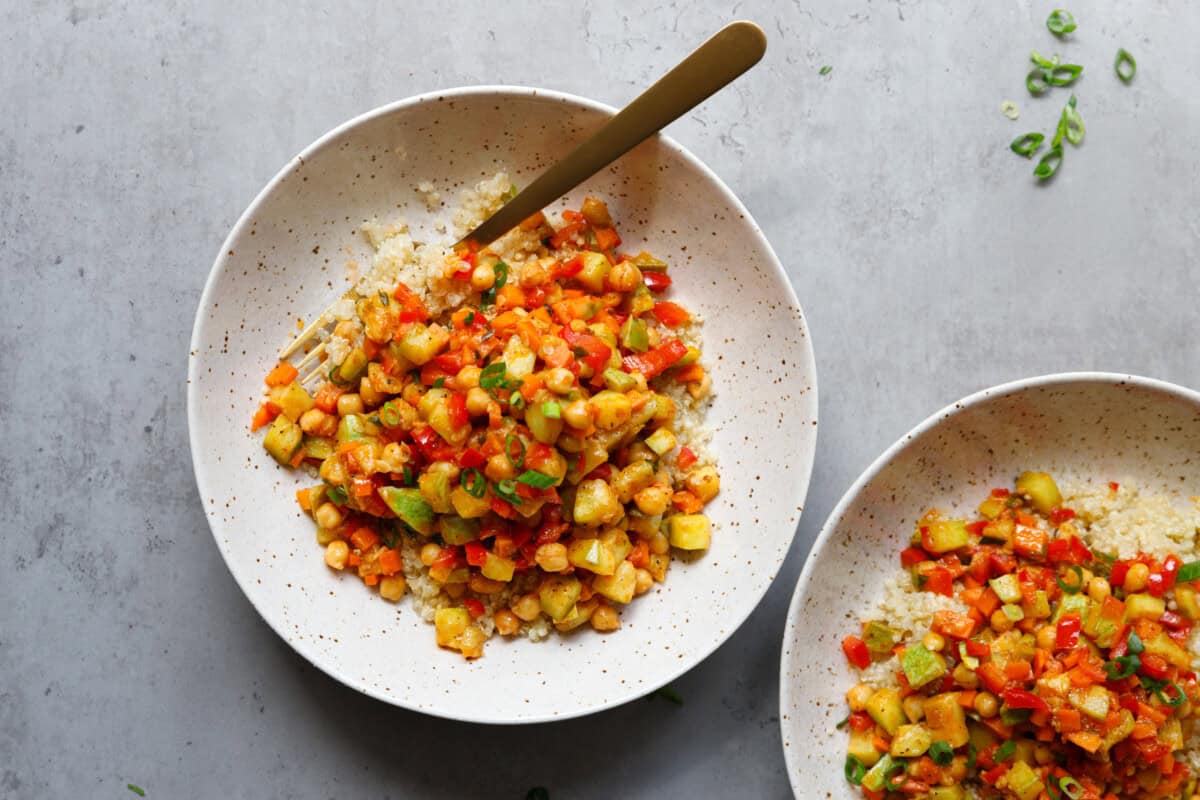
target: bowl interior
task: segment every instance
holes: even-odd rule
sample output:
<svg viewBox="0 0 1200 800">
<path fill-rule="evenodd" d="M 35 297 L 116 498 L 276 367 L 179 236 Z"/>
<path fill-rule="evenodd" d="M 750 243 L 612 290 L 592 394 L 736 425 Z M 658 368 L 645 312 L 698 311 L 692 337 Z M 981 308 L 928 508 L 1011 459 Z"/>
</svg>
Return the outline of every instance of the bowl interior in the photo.
<svg viewBox="0 0 1200 800">
<path fill-rule="evenodd" d="M 841 501 L 822 530 L 795 591 L 784 636 L 781 675 L 781 727 L 790 780 L 799 796 L 859 797 L 843 776 L 846 736 L 834 726 L 845 714 L 844 692 L 855 682 L 838 644 L 864 612 L 881 599 L 883 581 L 898 571 L 897 556 L 918 517 L 930 507 L 970 512 L 991 487 L 1009 484 L 1022 470 L 1050 471 L 1056 478 L 1084 482 L 1130 481 L 1143 489 L 1186 496 L 1200 490 L 1200 394 L 1157 382 L 1117 376 L 1083 375 L 1034 380 L 987 391 L 949 407 L 914 430 L 870 468 Z"/>
<path fill-rule="evenodd" d="M 443 716 L 485 722 L 518 722 L 570 717 L 618 704 L 653 690 L 703 659 L 737 628 L 761 598 L 789 549 L 799 518 L 816 444 L 815 368 L 800 308 L 769 245 L 737 199 L 700 163 L 664 136 L 648 141 L 569 196 L 559 208 L 577 207 L 586 193 L 607 198 L 628 250 L 648 249 L 671 262 L 676 297 L 705 316 L 705 349 L 717 394 L 709 419 L 723 480 L 723 494 L 710 507 L 716 530 L 712 549 L 694 563 L 674 565 L 666 583 L 625 610 L 620 632 L 602 636 L 589 631 L 541 642 L 491 640 L 482 659 L 471 662 L 435 646 L 433 628 L 419 620 L 408 601 L 393 606 L 368 592 L 355 577 L 333 574 L 324 567 L 311 522 L 298 513 L 293 490 L 313 481 L 276 467 L 247 428 L 265 373 L 301 318 L 310 319 L 347 287 L 347 264 L 368 265 L 368 245 L 357 230 L 363 220 L 406 218 L 422 241 L 440 238 L 431 221 L 453 207 L 458 191 L 503 169 L 521 186 L 591 132 L 612 112 L 577 98 L 531 90 L 486 88 L 423 96 L 371 113 L 331 133 L 291 163 L 250 207 L 222 249 L 198 311 L 190 364 L 189 413 L 197 481 L 216 541 L 238 583 L 269 624 L 302 655 L 339 680 L 388 702 Z M 446 208 L 429 210 L 416 186 L 432 181 Z"/>
</svg>

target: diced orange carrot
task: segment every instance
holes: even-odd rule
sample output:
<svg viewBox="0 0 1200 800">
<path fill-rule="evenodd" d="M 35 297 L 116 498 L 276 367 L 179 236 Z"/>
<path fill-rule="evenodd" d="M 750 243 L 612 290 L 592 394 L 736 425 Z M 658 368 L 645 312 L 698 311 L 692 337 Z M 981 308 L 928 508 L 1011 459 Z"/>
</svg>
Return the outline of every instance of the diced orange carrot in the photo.
<svg viewBox="0 0 1200 800">
<path fill-rule="evenodd" d="M 251 427 L 251 431 L 255 431 L 272 422 L 281 413 L 281 409 L 273 403 L 268 402 L 264 402 L 256 411 L 252 418 Z"/>
<path fill-rule="evenodd" d="M 379 580 L 379 574 L 368 574 L 362 578 L 365 585 L 370 586 L 374 586 L 378 584 Z"/>
<path fill-rule="evenodd" d="M 1006 663 L 1004 667 L 1004 673 L 1007 678 L 1011 680 L 1015 680 L 1024 681 L 1032 678 L 1032 670 L 1030 662 L 1022 659 L 1015 659 Z"/>
<path fill-rule="evenodd" d="M 331 414 L 335 412 L 338 399 L 345 391 L 331 382 L 326 382 L 319 389 L 314 399 L 317 408 L 326 413 Z"/>
<path fill-rule="evenodd" d="M 614 227 L 595 227 L 593 231 L 598 248 L 602 250 L 611 250 L 621 245 L 621 239 Z"/>
<path fill-rule="evenodd" d="M 395 549 L 385 548 L 380 552 L 379 559 L 379 564 L 382 574 L 389 576 L 394 575 L 402 569 L 402 559 L 399 551 Z"/>
<path fill-rule="evenodd" d="M 525 292 L 518 286 L 511 283 L 506 283 L 497 294 L 496 305 L 498 309 L 502 309 L 522 307 L 525 305 Z"/>
<path fill-rule="evenodd" d="M 519 389 L 520 393 L 527 403 L 532 402 L 537 394 L 544 387 L 544 380 L 539 376 L 535 374 L 531 374 L 526 376 L 522 379 L 522 383 Z"/>
<path fill-rule="evenodd" d="M 536 352 L 541 348 L 541 337 L 537 329 L 528 319 L 524 319 L 517 323 L 517 330 L 522 339 L 530 348 Z"/>
<path fill-rule="evenodd" d="M 296 468 L 303 462 L 306 456 L 305 449 L 302 447 L 297 450 L 295 454 L 289 462 L 291 467 Z"/>
<path fill-rule="evenodd" d="M 311 511 L 311 490 L 306 488 L 296 491 L 296 497 L 299 505 L 302 510 L 306 512 Z"/>
<path fill-rule="evenodd" d="M 689 491 L 681 491 L 675 493 L 672 498 L 672 503 L 675 508 L 685 514 L 691 514 L 699 512 L 703 507 L 703 502 L 694 494 Z"/>
<path fill-rule="evenodd" d="M 674 372 L 674 376 L 680 383 L 698 383 L 704 380 L 705 372 L 704 368 L 698 362 L 693 364 L 679 368 Z"/>
<path fill-rule="evenodd" d="M 978 693 L 976 690 L 963 690 L 958 693 L 958 703 L 965 708 L 971 708 L 973 705 Z"/>
<path fill-rule="evenodd" d="M 369 360 L 375 360 L 381 351 L 382 346 L 368 337 L 363 337 L 362 349 Z"/>
<path fill-rule="evenodd" d="M 872 739 L 873 747 L 880 752 L 888 752 L 890 745 L 887 739 L 885 739 L 877 735 L 873 735 Z"/>
<path fill-rule="evenodd" d="M 363 551 L 368 550 L 373 547 L 379 542 L 380 538 L 374 531 L 367 527 L 360 527 L 351 534 L 350 539 L 352 546 Z"/>
<path fill-rule="evenodd" d="M 288 362 L 281 362 L 267 374 L 264 380 L 267 386 L 275 387 L 289 385 L 298 375 L 298 370 Z"/>
<path fill-rule="evenodd" d="M 515 311 L 509 310 L 498 315 L 490 321 L 490 326 L 495 330 L 503 330 L 511 327 L 515 327 L 522 319 Z"/>
<path fill-rule="evenodd" d="M 1089 753 L 1095 753 L 1100 747 L 1102 743 L 1101 737 L 1097 734 L 1086 731 L 1077 731 L 1067 735 L 1067 739 Z"/>
<path fill-rule="evenodd" d="M 1080 712 L 1074 709 L 1066 708 L 1062 708 L 1054 711 L 1054 719 L 1059 731 L 1064 734 L 1081 730 L 1081 717 Z"/>
<path fill-rule="evenodd" d="M 347 561 L 347 566 L 352 567 L 357 567 L 361 565 L 362 561 L 362 556 L 358 553 L 352 551 L 349 555 Z"/>
</svg>

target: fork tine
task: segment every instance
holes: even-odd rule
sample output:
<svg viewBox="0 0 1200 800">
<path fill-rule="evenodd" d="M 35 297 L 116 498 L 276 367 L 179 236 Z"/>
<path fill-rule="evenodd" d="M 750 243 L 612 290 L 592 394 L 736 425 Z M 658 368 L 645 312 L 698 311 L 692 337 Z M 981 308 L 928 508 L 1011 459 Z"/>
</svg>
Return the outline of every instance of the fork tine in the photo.
<svg viewBox="0 0 1200 800">
<path fill-rule="evenodd" d="M 326 346 L 326 341 L 322 341 L 310 351 L 294 365 L 298 370 L 302 368 L 308 363 L 314 359 L 319 358 L 324 351 Z"/>
<path fill-rule="evenodd" d="M 279 360 L 286 360 L 298 349 L 314 335 L 318 329 L 322 327 L 328 320 L 331 315 L 332 306 L 326 309 L 295 338 L 279 355 Z"/>
<path fill-rule="evenodd" d="M 299 383 L 303 386 L 307 384 L 318 375 L 322 373 L 324 364 L 322 362 L 315 365 L 314 366 L 311 372 L 300 380 Z"/>
</svg>

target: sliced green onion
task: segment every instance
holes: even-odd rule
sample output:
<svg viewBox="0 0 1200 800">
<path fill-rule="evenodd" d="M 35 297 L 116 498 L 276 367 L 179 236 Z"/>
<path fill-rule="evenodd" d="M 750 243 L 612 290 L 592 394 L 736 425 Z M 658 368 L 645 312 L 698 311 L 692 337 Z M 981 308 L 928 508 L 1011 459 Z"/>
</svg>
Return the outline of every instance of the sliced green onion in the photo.
<svg viewBox="0 0 1200 800">
<path fill-rule="evenodd" d="M 1040 180 L 1046 180 L 1054 176 L 1058 170 L 1061 164 L 1063 153 L 1061 146 L 1054 146 L 1040 160 L 1034 171 L 1034 175 Z"/>
<path fill-rule="evenodd" d="M 1005 761 L 1012 757 L 1015 752 L 1016 744 L 1014 740 L 1011 739 L 1004 742 L 995 752 L 992 759 L 997 763 Z"/>
<path fill-rule="evenodd" d="M 512 479 L 505 478 L 494 485 L 494 490 L 497 496 L 513 505 L 520 505 L 522 501 L 515 489 L 517 483 Z"/>
<path fill-rule="evenodd" d="M 1186 583 L 1195 581 L 1200 579 L 1200 561 L 1194 561 L 1183 564 L 1179 569 L 1176 576 L 1176 583 Z"/>
<path fill-rule="evenodd" d="M 847 781 L 856 786 L 860 786 L 867 772 L 866 768 L 860 760 L 853 755 L 848 755 L 845 762 L 844 769 L 845 777 Z"/>
<path fill-rule="evenodd" d="M 336 505 L 340 506 L 345 505 L 348 501 L 348 494 L 345 488 L 341 486 L 331 486 L 326 491 L 327 498 Z"/>
<path fill-rule="evenodd" d="M 549 419 L 561 419 L 561 405 L 556 401 L 546 401 L 542 404 L 541 409 L 543 416 Z"/>
<path fill-rule="evenodd" d="M 1019 111 L 1017 105 L 1011 101 L 1005 101 L 1000 104 L 1000 109 L 1003 114 L 1011 120 L 1016 120 L 1019 116 Z"/>
<path fill-rule="evenodd" d="M 1047 80 L 1047 70 L 1039 67 L 1032 70 L 1028 73 L 1026 80 L 1026 86 L 1031 95 L 1039 96 L 1049 91 L 1050 87 Z"/>
<path fill-rule="evenodd" d="M 1047 58 L 1041 55 L 1037 50 L 1033 50 L 1030 56 L 1032 63 L 1046 69 L 1051 69 L 1060 63 L 1059 55 L 1055 54 L 1052 58 Z"/>
<path fill-rule="evenodd" d="M 824 65 L 819 70 L 819 75 L 827 75 L 831 72 L 833 68 L 829 65 Z"/>
<path fill-rule="evenodd" d="M 464 471 L 460 483 L 461 487 L 470 495 L 478 499 L 483 497 L 486 490 L 486 480 L 480 471 L 475 468 L 471 468 Z"/>
<path fill-rule="evenodd" d="M 1083 69 L 1082 65 L 1066 64 L 1057 66 L 1045 71 L 1045 80 L 1050 86 L 1063 87 L 1068 86 L 1074 83 L 1082 73 Z"/>
<path fill-rule="evenodd" d="M 953 759 L 954 751 L 947 741 L 938 740 L 933 742 L 929 748 L 928 753 L 935 765 L 944 766 L 950 764 Z"/>
<path fill-rule="evenodd" d="M 976 745 L 970 741 L 968 744 L 968 756 L 966 765 L 968 770 L 973 770 L 976 766 L 978 751 Z"/>
<path fill-rule="evenodd" d="M 1144 644 L 1136 632 L 1131 630 L 1127 639 L 1127 649 L 1130 654 L 1135 655 L 1140 655 L 1144 650 Z"/>
<path fill-rule="evenodd" d="M 670 686 L 664 686 L 657 691 L 656 695 L 660 696 L 669 701 L 677 705 L 684 705 L 684 700 L 677 690 Z"/>
<path fill-rule="evenodd" d="M 507 379 L 506 374 L 507 367 L 504 361 L 496 361 L 484 367 L 480 374 L 479 381 L 480 387 L 484 389 L 495 399 L 495 394 L 494 390 L 499 388 L 512 390 L 520 386 L 520 381 Z"/>
<path fill-rule="evenodd" d="M 1068 594 L 1076 594 L 1082 589 L 1083 583 L 1083 573 L 1081 568 L 1077 565 L 1072 565 L 1068 568 L 1075 573 L 1077 577 L 1075 582 L 1071 584 L 1066 583 L 1060 578 L 1056 576 L 1056 581 L 1061 590 Z"/>
<path fill-rule="evenodd" d="M 145 791 L 140 787 L 131 783 L 127 783 L 127 789 L 140 797 L 145 797 Z"/>
<path fill-rule="evenodd" d="M 1045 138 L 1043 134 L 1035 132 L 1030 132 L 1014 140 L 1010 145 L 1013 152 L 1030 159 L 1040 147 Z"/>
<path fill-rule="evenodd" d="M 1121 47 L 1117 52 L 1114 64 L 1114 70 L 1117 76 L 1122 82 L 1127 84 L 1132 80 L 1136 73 L 1137 69 L 1137 63 L 1135 58 L 1127 51 Z"/>
<path fill-rule="evenodd" d="M 1173 708 L 1182 705 L 1186 699 L 1184 692 L 1177 682 L 1165 681 L 1153 689 L 1154 693 L 1163 704 Z M 1175 689 L 1173 697 L 1164 691 L 1169 687 Z"/>
<path fill-rule="evenodd" d="M 887 767 L 883 775 L 884 781 L 884 788 L 890 791 L 898 791 L 907 779 L 906 774 L 906 761 L 898 760 Z M 897 783 L 893 783 L 892 776 L 897 774 L 901 774 L 901 780 Z"/>
<path fill-rule="evenodd" d="M 1060 9 L 1056 9 L 1051 13 L 1046 22 L 1047 28 L 1054 34 L 1060 37 L 1075 31 L 1077 26 L 1074 17 L 1070 12 Z"/>
<path fill-rule="evenodd" d="M 1125 655 L 1104 663 L 1104 670 L 1109 681 L 1114 681 L 1126 678 L 1136 673 L 1141 666 L 1140 658 L 1136 655 Z"/>
<path fill-rule="evenodd" d="M 1051 800 L 1062 800 L 1062 794 L 1058 780 L 1048 773 L 1044 781 L 1045 789 Z"/>
<path fill-rule="evenodd" d="M 436 379 L 433 384 L 431 388 L 443 388 L 445 381 L 445 376 Z"/>
<path fill-rule="evenodd" d="M 850 715 L 848 715 L 845 717 L 835 725 L 835 728 L 839 730 L 844 729 L 848 724 L 850 719 Z"/>
<path fill-rule="evenodd" d="M 495 274 L 495 281 L 492 289 L 498 290 L 504 287 L 507 282 L 509 271 L 508 265 L 502 260 L 497 262 L 494 268 Z"/>
<path fill-rule="evenodd" d="M 512 434 L 508 434 L 505 441 L 505 455 L 514 468 L 519 469 L 523 468 L 526 454 L 526 447 L 523 441 L 518 437 Z M 514 440 L 519 448 L 516 458 L 513 456 L 512 447 Z"/>
<path fill-rule="evenodd" d="M 401 416 L 399 411 L 392 401 L 389 401 L 380 408 L 379 415 L 381 421 L 385 426 L 390 428 L 397 427 L 401 421 Z"/>
<path fill-rule="evenodd" d="M 1077 146 L 1082 142 L 1085 132 L 1084 124 L 1080 115 L 1076 109 L 1076 97 L 1072 95 L 1062 114 L 1060 125 L 1066 138 L 1072 145 Z"/>
<path fill-rule="evenodd" d="M 1032 714 L 1032 709 L 1015 709 L 1003 707 L 1000 713 L 1001 720 L 1005 725 L 1014 726 L 1022 723 L 1028 721 Z"/>
<path fill-rule="evenodd" d="M 412 487 L 416 485 L 414 475 L 410 467 L 404 465 L 402 474 L 405 486 Z"/>
<path fill-rule="evenodd" d="M 381 291 L 377 294 L 380 302 L 382 306 L 387 306 L 390 304 L 390 300 L 386 292 Z"/>
<path fill-rule="evenodd" d="M 469 311 L 464 320 L 464 325 L 469 326 L 473 324 L 476 317 L 476 311 Z"/>
<path fill-rule="evenodd" d="M 520 483 L 539 489 L 544 489 L 552 486 L 556 483 L 557 479 L 552 476 L 533 470 L 525 470 L 516 480 Z"/>
<path fill-rule="evenodd" d="M 509 400 L 510 407 L 517 410 L 525 408 L 526 402 L 523 396 L 518 392 L 514 391 Z"/>
<path fill-rule="evenodd" d="M 1084 792 L 1084 788 L 1077 780 L 1070 776 L 1064 776 L 1058 780 L 1058 786 L 1066 796 L 1072 800 L 1078 800 Z"/>
</svg>

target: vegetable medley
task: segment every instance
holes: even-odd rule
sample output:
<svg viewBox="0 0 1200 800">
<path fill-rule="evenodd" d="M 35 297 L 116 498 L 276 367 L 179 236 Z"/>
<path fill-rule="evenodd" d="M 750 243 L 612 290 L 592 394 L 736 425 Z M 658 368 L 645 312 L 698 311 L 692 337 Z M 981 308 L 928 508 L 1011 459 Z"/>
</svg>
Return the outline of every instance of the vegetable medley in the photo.
<svg viewBox="0 0 1200 800">
<path fill-rule="evenodd" d="M 438 644 L 476 658 L 492 629 L 507 636 L 542 618 L 563 632 L 587 624 L 602 632 L 619 628 L 618 608 L 665 579 L 673 548 L 695 552 L 709 547 L 711 522 L 701 510 L 719 491 L 720 477 L 708 459 L 681 441 L 690 428 L 679 405 L 701 401 L 711 386 L 697 349 L 686 344 L 692 314 L 678 304 L 657 298 L 672 285 L 666 264 L 648 254 L 619 255 L 620 240 L 604 203 L 589 197 L 580 212 L 566 211 L 557 231 L 541 213 L 521 225 L 543 241 L 539 255 L 513 269 L 490 250 L 464 250 L 448 257 L 446 269 L 470 301 L 434 319 L 419 294 L 402 282 L 391 292 L 358 299 L 355 318 L 334 331 L 356 342 L 342 362 L 321 367 L 325 379 L 314 396 L 297 382 L 297 369 L 283 362 L 267 375 L 268 396 L 251 427 L 270 425 L 263 446 L 283 466 L 319 465 L 320 484 L 297 493 L 300 506 L 313 517 L 328 567 L 352 570 L 385 599 L 397 602 L 413 580 L 432 580 L 442 596 L 434 617 Z"/>
<path fill-rule="evenodd" d="M 995 489 L 979 507 L 977 520 L 946 519 L 935 510 L 924 514 L 900 559 L 917 589 L 959 599 L 970 610 L 965 614 L 943 609 L 934 613 L 930 633 L 914 641 L 884 622 L 871 622 L 841 642 L 848 661 L 860 670 L 894 655 L 898 657 L 897 687 L 860 683 L 847 692 L 850 746 L 844 774 L 870 798 L 907 797 L 953 800 L 967 797 L 966 784 L 980 797 L 1031 800 L 1194 797 L 1195 779 L 1179 756 L 1192 733 L 1200 694 L 1187 639 L 1200 614 L 1200 562 L 1184 563 L 1170 553 L 1122 561 L 1088 549 L 1051 475 L 1026 471 L 1013 490 Z"/>
</svg>

